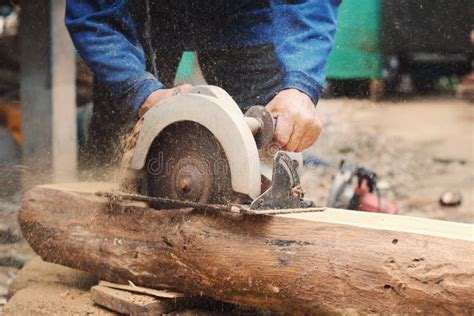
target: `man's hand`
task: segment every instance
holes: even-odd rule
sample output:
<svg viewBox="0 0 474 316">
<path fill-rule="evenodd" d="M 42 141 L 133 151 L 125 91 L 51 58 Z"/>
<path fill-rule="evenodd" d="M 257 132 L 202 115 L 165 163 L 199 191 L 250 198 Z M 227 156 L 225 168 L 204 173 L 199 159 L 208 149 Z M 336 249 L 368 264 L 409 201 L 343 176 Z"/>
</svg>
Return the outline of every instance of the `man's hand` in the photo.
<svg viewBox="0 0 474 316">
<path fill-rule="evenodd" d="M 318 116 L 314 105 L 309 97 L 305 94 L 296 89 L 287 89 L 281 91 L 268 103 L 266 107 L 274 117 L 278 118 L 276 129 L 273 137 L 281 149 L 293 152 L 300 152 L 313 144 L 319 136 L 322 128 L 322 123 Z"/>
<path fill-rule="evenodd" d="M 172 96 L 189 91 L 193 88 L 191 84 L 182 84 L 173 88 L 156 90 L 149 95 L 139 109 L 138 115 L 141 117 L 151 108 L 161 102 Z"/>
</svg>

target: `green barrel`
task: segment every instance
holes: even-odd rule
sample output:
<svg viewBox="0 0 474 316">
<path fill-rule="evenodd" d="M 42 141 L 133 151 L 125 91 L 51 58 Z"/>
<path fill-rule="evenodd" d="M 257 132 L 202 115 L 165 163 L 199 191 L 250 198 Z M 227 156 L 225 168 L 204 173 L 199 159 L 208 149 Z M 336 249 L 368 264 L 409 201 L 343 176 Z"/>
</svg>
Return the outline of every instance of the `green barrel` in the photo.
<svg viewBox="0 0 474 316">
<path fill-rule="evenodd" d="M 327 77 L 328 79 L 339 80 L 350 79 L 348 80 L 365 79 L 381 79 L 382 75 L 382 67 L 383 51 L 381 25 L 382 19 L 381 0 L 343 0 L 339 9 L 337 33 L 335 39 L 335 44 L 329 58 Z"/>
</svg>

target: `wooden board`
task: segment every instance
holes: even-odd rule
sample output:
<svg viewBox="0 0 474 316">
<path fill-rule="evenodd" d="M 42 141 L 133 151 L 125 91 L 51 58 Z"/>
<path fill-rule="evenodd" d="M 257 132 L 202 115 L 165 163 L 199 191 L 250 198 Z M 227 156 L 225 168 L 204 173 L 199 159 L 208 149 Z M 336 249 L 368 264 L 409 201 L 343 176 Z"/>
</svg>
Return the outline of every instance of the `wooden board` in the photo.
<svg viewBox="0 0 474 316">
<path fill-rule="evenodd" d="M 119 313 L 130 315 L 157 315 L 176 311 L 195 306 L 200 303 L 198 299 L 189 297 L 169 298 L 158 298 L 151 296 L 113 288 L 98 285 L 91 288 L 91 299 L 97 304 Z"/>
<path fill-rule="evenodd" d="M 159 298 L 182 298 L 187 296 L 182 293 L 167 291 L 162 290 L 158 290 L 132 285 L 127 285 L 110 282 L 104 281 L 100 281 L 99 284 L 100 286 L 105 287 L 122 290 L 135 293 L 142 294 Z"/>
<path fill-rule="evenodd" d="M 42 186 L 34 188 L 26 194 L 20 208 L 19 221 L 23 234 L 34 250 L 45 260 L 87 271 L 103 279 L 126 284 L 129 280 L 138 286 L 173 289 L 187 293 L 207 296 L 218 300 L 293 314 L 310 314 L 340 312 L 346 310 L 375 313 L 436 313 L 470 314 L 474 307 L 474 249 L 472 225 L 398 216 L 336 210 L 288 216 L 245 216 L 227 213 L 207 214 L 191 210 L 155 211 L 140 203 L 126 203 L 112 204 L 106 199 L 95 196 L 94 191 L 111 189 L 109 184 L 88 183 L 66 186 Z"/>
</svg>

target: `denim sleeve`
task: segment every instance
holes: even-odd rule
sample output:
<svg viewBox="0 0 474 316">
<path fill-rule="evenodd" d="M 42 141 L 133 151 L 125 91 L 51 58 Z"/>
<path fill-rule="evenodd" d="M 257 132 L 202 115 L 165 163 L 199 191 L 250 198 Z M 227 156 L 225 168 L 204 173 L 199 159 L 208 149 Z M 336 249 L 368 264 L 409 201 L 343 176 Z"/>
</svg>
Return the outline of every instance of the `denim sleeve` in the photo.
<svg viewBox="0 0 474 316">
<path fill-rule="evenodd" d="M 136 28 L 128 10 L 128 0 L 119 0 L 115 1 L 105 0 L 67 0 L 65 22 L 74 44 L 80 55 L 98 79 L 108 87 L 113 98 L 126 98 L 125 101 L 136 109 L 141 105 L 151 92 L 162 88 L 163 84 L 158 81 L 155 76 L 146 70 L 145 54 L 142 46 L 138 39 Z"/>
<path fill-rule="evenodd" d="M 295 88 L 307 94 L 316 105 L 325 80 L 327 59 L 331 50 L 336 29 L 336 22 L 339 0 L 272 0 L 272 21 L 275 50 L 284 70 L 283 88 Z"/>
</svg>

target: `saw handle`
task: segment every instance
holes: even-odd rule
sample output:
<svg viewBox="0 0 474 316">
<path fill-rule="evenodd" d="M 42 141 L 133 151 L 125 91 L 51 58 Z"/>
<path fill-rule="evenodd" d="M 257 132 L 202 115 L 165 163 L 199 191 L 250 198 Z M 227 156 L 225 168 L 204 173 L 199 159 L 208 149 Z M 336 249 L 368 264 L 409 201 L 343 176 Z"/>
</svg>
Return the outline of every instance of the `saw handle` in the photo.
<svg viewBox="0 0 474 316">
<path fill-rule="evenodd" d="M 256 118 L 252 117 L 245 117 L 245 120 L 251 131 L 254 136 L 259 132 L 262 126 L 263 122 L 260 120 Z"/>
<path fill-rule="evenodd" d="M 256 105 L 249 108 L 246 112 L 244 118 L 251 132 L 255 139 L 257 146 L 259 149 L 264 147 L 272 142 L 273 138 L 274 131 L 277 123 L 277 119 L 272 117 L 271 113 L 263 106 Z"/>
</svg>

